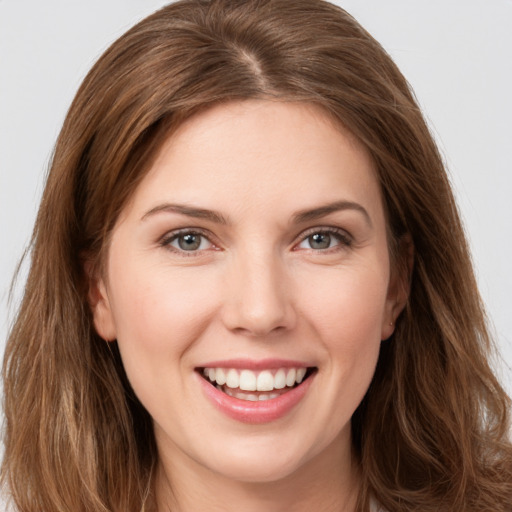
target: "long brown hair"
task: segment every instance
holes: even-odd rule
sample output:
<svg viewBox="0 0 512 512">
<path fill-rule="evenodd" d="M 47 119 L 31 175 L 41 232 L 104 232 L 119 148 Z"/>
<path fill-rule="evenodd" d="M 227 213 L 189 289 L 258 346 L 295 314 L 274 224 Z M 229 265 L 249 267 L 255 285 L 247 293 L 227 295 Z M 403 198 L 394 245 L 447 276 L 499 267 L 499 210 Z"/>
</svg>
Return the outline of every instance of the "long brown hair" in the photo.
<svg viewBox="0 0 512 512">
<path fill-rule="evenodd" d="M 369 150 L 376 164 L 389 224 L 390 249 L 396 253 L 404 236 L 410 237 L 415 250 L 410 297 L 392 338 L 383 342 L 378 366 L 368 393 L 353 417 L 353 441 L 363 480 L 357 510 L 367 510 L 371 496 L 389 511 L 499 511 L 512 510 L 512 448 L 508 439 L 510 401 L 493 374 L 488 362 L 492 347 L 461 224 L 443 163 L 406 81 L 380 45 L 345 11 L 321 0 L 183 0 L 166 7 L 139 23 L 111 46 L 91 70 L 77 93 L 59 136 L 32 239 L 31 267 L 22 304 L 8 341 L 3 369 L 6 423 L 2 479 L 18 510 L 26 512 L 85 511 L 120 512 L 150 510 L 152 473 L 157 456 L 150 417 L 132 393 L 115 344 L 99 339 L 92 325 L 84 261 L 100 268 L 116 218 L 144 175 L 162 142 L 184 119 L 217 103 L 258 97 L 317 104 L 356 135 Z"/>
</svg>

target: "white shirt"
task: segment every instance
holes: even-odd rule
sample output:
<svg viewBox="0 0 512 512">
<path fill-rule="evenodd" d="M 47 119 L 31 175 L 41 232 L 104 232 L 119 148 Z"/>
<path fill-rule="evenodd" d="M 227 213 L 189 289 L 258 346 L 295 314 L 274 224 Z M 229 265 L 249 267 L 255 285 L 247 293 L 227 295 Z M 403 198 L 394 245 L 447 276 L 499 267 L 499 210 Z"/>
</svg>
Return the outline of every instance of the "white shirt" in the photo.
<svg viewBox="0 0 512 512">
<path fill-rule="evenodd" d="M 376 501 L 372 499 L 370 503 L 370 512 L 384 512 L 386 511 L 382 508 L 380 506 Z"/>
</svg>

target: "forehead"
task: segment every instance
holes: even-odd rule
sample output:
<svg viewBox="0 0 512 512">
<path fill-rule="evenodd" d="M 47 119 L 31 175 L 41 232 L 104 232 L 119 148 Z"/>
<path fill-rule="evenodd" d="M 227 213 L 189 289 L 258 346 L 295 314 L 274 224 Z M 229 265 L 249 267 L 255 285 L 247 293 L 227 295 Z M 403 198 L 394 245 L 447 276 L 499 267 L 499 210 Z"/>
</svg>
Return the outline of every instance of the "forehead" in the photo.
<svg viewBox="0 0 512 512">
<path fill-rule="evenodd" d="M 151 168 L 134 193 L 132 206 L 138 210 L 148 207 L 150 203 L 173 201 L 195 204 L 208 208 L 260 212 L 272 205 L 285 212 L 331 201 L 350 200 L 363 203 L 376 214 L 381 206 L 380 191 L 372 159 L 363 145 L 339 123 L 334 122 L 320 107 L 303 103 L 260 100 L 253 100 L 219 105 L 193 116 L 176 129 L 164 143 L 156 157 Z"/>
</svg>

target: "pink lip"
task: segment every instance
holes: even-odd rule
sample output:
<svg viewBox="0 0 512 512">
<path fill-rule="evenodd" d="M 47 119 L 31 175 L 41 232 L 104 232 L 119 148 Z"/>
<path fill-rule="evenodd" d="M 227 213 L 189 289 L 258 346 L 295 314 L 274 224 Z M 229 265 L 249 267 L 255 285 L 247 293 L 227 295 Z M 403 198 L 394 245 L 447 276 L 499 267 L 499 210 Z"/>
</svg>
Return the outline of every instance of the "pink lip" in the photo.
<svg viewBox="0 0 512 512">
<path fill-rule="evenodd" d="M 294 361 L 286 359 L 276 359 L 274 358 L 270 359 L 254 360 L 239 358 L 241 359 L 236 359 L 217 361 L 211 361 L 198 366 L 204 368 L 232 368 L 239 369 L 262 370 L 268 369 L 291 368 L 311 367 L 315 365 L 306 363 L 302 361 Z"/>
<path fill-rule="evenodd" d="M 299 385 L 276 398 L 263 401 L 249 401 L 235 398 L 228 395 L 218 389 L 197 373 L 197 378 L 205 394 L 217 409 L 231 418 L 243 423 L 258 424 L 266 423 L 274 421 L 284 416 L 301 401 L 309 389 L 314 378 L 315 374 L 306 379 Z M 241 368 L 249 368 L 246 361 Z M 228 366 L 232 368 L 238 366 Z"/>
</svg>

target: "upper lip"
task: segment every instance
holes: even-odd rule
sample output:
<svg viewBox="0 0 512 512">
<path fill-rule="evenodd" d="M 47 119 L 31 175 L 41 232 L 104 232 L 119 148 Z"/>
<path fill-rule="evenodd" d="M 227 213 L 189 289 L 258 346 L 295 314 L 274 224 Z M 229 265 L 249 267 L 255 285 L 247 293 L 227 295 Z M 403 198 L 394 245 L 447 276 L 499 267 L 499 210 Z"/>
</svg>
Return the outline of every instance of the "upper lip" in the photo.
<svg viewBox="0 0 512 512">
<path fill-rule="evenodd" d="M 257 360 L 245 358 L 238 358 L 240 359 L 219 360 L 206 362 L 197 366 L 197 368 L 227 368 L 257 370 L 263 370 L 285 368 L 306 368 L 316 366 L 308 362 L 295 360 L 270 358 Z"/>
</svg>

